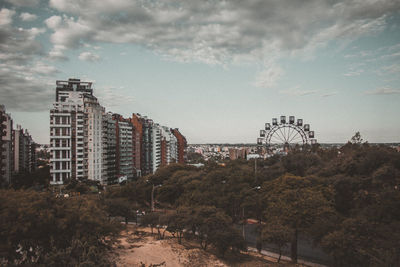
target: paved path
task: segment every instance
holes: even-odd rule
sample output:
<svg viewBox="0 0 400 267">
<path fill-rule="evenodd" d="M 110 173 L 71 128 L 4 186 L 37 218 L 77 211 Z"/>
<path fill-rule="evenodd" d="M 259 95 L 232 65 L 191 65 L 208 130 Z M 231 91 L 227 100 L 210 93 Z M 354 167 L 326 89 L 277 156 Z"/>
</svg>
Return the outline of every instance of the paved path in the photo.
<svg viewBox="0 0 400 267">
<path fill-rule="evenodd" d="M 298 259 L 298 263 L 299 263 L 306 266 L 315 267 L 327 267 L 327 265 L 323 265 L 318 263 L 311 262 L 300 259 Z M 277 259 L 279 258 L 279 254 L 266 250 L 261 250 L 261 254 L 269 257 Z M 290 257 L 282 255 L 280 260 L 291 261 Z M 253 252 L 257 252 L 257 249 L 252 247 L 248 247 L 248 250 Z"/>
</svg>

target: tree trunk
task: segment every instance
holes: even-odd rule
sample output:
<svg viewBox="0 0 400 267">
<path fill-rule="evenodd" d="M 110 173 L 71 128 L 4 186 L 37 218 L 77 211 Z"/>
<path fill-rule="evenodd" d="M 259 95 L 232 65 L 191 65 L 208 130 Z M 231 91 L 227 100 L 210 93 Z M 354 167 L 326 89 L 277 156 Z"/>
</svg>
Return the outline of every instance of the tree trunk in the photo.
<svg viewBox="0 0 400 267">
<path fill-rule="evenodd" d="M 277 261 L 277 263 L 279 263 L 281 259 L 282 251 L 281 252 L 281 247 L 279 247 L 279 257 Z"/>
<path fill-rule="evenodd" d="M 127 226 L 128 222 L 128 217 L 125 217 L 125 223 Z"/>
<path fill-rule="evenodd" d="M 296 228 L 294 234 L 293 239 L 291 245 L 291 256 L 292 262 L 297 263 L 297 250 L 298 236 L 298 232 Z"/>
<path fill-rule="evenodd" d="M 256 242 L 256 246 L 258 253 L 261 253 L 262 247 L 262 242 L 260 238 L 261 237 L 258 237 Z"/>
</svg>

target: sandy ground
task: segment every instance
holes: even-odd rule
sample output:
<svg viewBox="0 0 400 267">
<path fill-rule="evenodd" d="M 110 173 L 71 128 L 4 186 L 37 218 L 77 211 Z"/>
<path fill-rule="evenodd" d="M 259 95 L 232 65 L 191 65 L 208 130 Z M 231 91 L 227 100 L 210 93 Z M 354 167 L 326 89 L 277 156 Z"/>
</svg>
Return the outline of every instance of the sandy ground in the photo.
<svg viewBox="0 0 400 267">
<path fill-rule="evenodd" d="M 231 260 L 227 259 L 223 261 L 219 259 L 210 252 L 202 250 L 196 242 L 191 242 L 183 241 L 182 245 L 178 243 L 176 238 L 172 238 L 166 231 L 165 239 L 161 240 L 157 240 L 156 235 L 156 228 L 153 236 L 150 228 L 137 227 L 133 225 L 128 225 L 126 229 L 121 234 L 118 245 L 116 244 L 111 256 L 113 261 L 118 266 L 149 267 L 154 267 L 158 266 L 167 267 L 200 267 L 213 266 L 217 267 L 236 266 L 252 267 L 271 266 L 302 266 L 300 265 L 293 265 L 288 262 L 282 261 L 278 264 L 274 258 L 263 256 L 257 253 L 253 252 L 242 253 L 240 259 Z"/>
<path fill-rule="evenodd" d="M 177 240 L 172 238 L 166 234 L 166 238 L 163 240 L 157 240 L 155 234 L 153 237 L 150 233 L 150 229 L 146 228 L 136 228 L 130 225 L 127 230 L 122 232 L 119 241 L 121 242 L 116 246 L 114 260 L 117 266 L 156 266 L 170 267 L 203 266 L 210 266 L 223 267 L 228 266 L 214 256 L 196 247 L 189 247 L 178 244 Z"/>
</svg>

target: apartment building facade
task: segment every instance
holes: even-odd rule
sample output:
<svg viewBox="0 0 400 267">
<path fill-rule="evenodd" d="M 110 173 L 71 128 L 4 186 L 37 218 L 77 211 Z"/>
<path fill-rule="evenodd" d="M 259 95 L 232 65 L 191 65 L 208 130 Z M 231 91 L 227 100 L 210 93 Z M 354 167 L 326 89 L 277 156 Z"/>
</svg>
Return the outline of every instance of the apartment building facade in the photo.
<svg viewBox="0 0 400 267">
<path fill-rule="evenodd" d="M 37 166 L 36 157 L 36 145 L 28 131 L 23 129 L 19 124 L 15 130 L 13 127 L 13 121 L 11 115 L 6 112 L 4 105 L 0 105 L 0 183 L 6 185 L 12 183 L 13 175 L 20 173 L 29 173 L 35 171 Z"/>
<path fill-rule="evenodd" d="M 174 128 L 176 129 L 171 129 L 172 132 L 175 137 L 176 137 L 177 141 L 177 162 L 183 164 L 185 163 L 186 159 L 185 157 L 186 153 L 187 141 L 185 137 L 180 132 L 178 128 Z"/>
<path fill-rule="evenodd" d="M 116 161 L 116 146 L 117 148 L 116 125 L 115 120 L 113 120 L 113 113 L 109 112 L 103 115 L 103 137 L 102 135 L 103 140 L 103 176 L 107 178 L 107 183 L 110 184 L 115 183 L 117 178 Z"/>
<path fill-rule="evenodd" d="M 179 160 L 184 155 L 180 155 L 180 142 L 182 135 L 178 138 L 172 129 L 155 123 L 149 118 L 133 113 L 131 118 L 125 118 L 121 115 L 105 111 L 93 94 L 92 83 L 80 81 L 79 79 L 70 79 L 66 81 L 56 81 L 56 98 L 50 113 L 50 122 L 51 184 L 57 185 L 71 179 L 86 179 L 98 181 L 102 184 L 115 183 L 121 176 L 129 180 L 139 176 L 154 173 L 160 166 L 169 164 Z"/>
<path fill-rule="evenodd" d="M 4 105 L 0 105 L 0 183 L 10 184 L 13 172 L 13 130 L 13 121 L 10 114 L 6 113 Z"/>
<path fill-rule="evenodd" d="M 125 177 L 128 179 L 134 179 L 134 171 L 133 164 L 134 160 L 133 153 L 133 139 L 134 129 L 133 125 L 129 119 L 124 118 L 118 114 L 114 114 L 113 117 L 116 123 L 116 143 L 117 145 L 116 150 L 116 154 L 117 158 L 116 163 L 117 176 L 121 177 Z"/>
<path fill-rule="evenodd" d="M 102 124 L 104 108 L 100 106 L 97 100 L 93 95 L 92 83 L 88 82 L 83 82 L 78 79 L 70 79 L 67 81 L 56 81 L 56 99 L 50 112 L 50 138 L 51 168 L 52 184 L 62 184 L 69 179 L 81 179 L 86 178 L 104 183 L 104 179 L 102 175 L 103 145 L 102 134 Z"/>
</svg>

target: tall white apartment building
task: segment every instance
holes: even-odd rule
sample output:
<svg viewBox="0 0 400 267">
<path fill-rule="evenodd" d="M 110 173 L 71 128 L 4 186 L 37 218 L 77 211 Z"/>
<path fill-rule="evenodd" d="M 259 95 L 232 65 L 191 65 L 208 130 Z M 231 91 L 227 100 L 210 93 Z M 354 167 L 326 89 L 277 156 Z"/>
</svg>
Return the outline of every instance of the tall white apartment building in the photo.
<svg viewBox="0 0 400 267">
<path fill-rule="evenodd" d="M 87 175 L 88 179 L 98 181 L 102 184 L 106 184 L 106 178 L 103 174 L 103 142 L 102 138 L 103 130 L 103 114 L 105 113 L 105 109 L 98 103 L 97 99 L 93 98 L 87 98 L 87 101 L 85 101 L 85 112 L 87 115 L 85 139 L 84 139 L 87 143 L 87 168 L 88 170 Z"/>
<path fill-rule="evenodd" d="M 168 127 L 168 133 L 170 137 L 170 142 L 169 147 L 170 153 L 169 151 L 170 157 L 170 158 L 167 164 L 174 163 L 178 162 L 178 141 L 176 137 Z"/>
<path fill-rule="evenodd" d="M 102 148 L 102 140 L 101 136 L 102 128 L 102 114 L 104 110 L 93 95 L 92 82 L 83 82 L 78 79 L 70 79 L 67 81 L 56 81 L 56 98 L 53 107 L 50 111 L 50 131 L 51 175 L 52 177 L 51 184 L 63 184 L 66 179 L 80 179 L 87 178 L 93 180 L 103 181 L 101 173 L 102 164 L 101 160 Z"/>
<path fill-rule="evenodd" d="M 152 158 L 151 165 L 152 169 L 152 173 L 155 173 L 158 168 L 160 167 L 162 158 L 161 151 L 162 127 L 157 123 L 156 123 L 152 125 L 151 130 L 151 141 L 152 152 L 151 154 Z"/>
<path fill-rule="evenodd" d="M 161 134 L 162 138 L 161 143 L 162 165 L 166 165 L 177 162 L 178 153 L 177 146 L 177 139 L 170 129 L 169 127 L 163 126 L 161 128 Z"/>
</svg>

